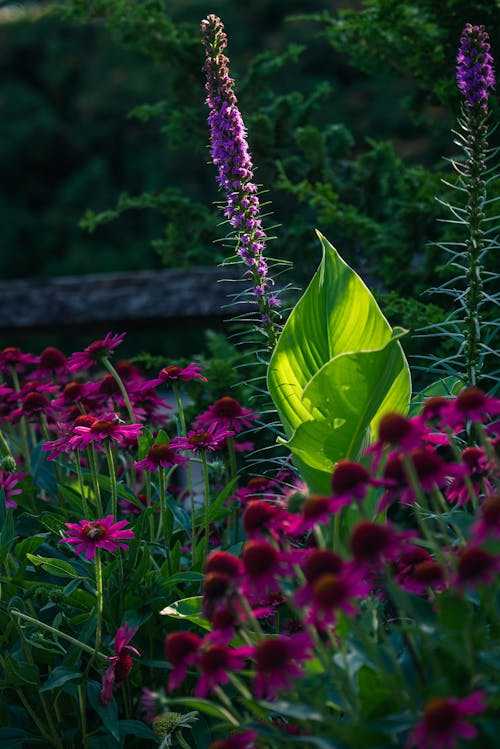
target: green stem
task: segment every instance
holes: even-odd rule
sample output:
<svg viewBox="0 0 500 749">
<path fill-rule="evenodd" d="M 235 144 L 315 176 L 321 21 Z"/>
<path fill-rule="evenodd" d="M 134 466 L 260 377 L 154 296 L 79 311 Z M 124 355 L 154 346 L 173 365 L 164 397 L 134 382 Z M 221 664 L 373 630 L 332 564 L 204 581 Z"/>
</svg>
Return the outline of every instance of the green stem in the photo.
<svg viewBox="0 0 500 749">
<path fill-rule="evenodd" d="M 110 373 L 114 378 L 117 383 L 125 402 L 129 417 L 131 423 L 135 423 L 136 419 L 127 391 L 123 382 L 120 376 L 107 357 L 104 357 L 102 360 L 103 365 Z"/>
<path fill-rule="evenodd" d="M 191 461 L 190 459 L 186 465 L 187 483 L 190 503 L 191 525 L 191 547 L 192 561 L 194 560 L 194 556 L 196 543 L 196 512 L 192 478 Z M 180 395 L 179 388 L 176 382 L 172 382 L 172 390 L 175 398 L 182 437 L 187 438 L 187 432 L 184 412 Z"/>
<path fill-rule="evenodd" d="M 80 720 L 82 736 L 83 745 L 84 749 L 88 749 L 87 723 L 86 716 L 86 701 L 85 684 L 78 684 L 78 696 L 79 708 Z"/>
<path fill-rule="evenodd" d="M 97 512 L 99 517 L 102 518 L 104 513 L 103 512 L 103 508 L 98 479 L 94 448 L 91 444 L 87 450 L 87 454 L 92 477 L 93 484 L 96 503 Z"/>
<path fill-rule="evenodd" d="M 76 469 L 82 500 L 83 512 L 85 518 L 90 518 L 89 508 L 87 500 L 85 482 L 84 484 L 83 476 L 80 463 L 79 454 L 77 450 L 75 450 L 74 453 Z"/>
<path fill-rule="evenodd" d="M 107 660 L 107 658 L 102 652 L 96 652 L 96 649 L 91 647 L 67 634 L 35 618 L 21 612 L 16 609 L 11 609 L 9 613 L 13 616 L 29 622 L 37 627 L 53 634 L 57 637 L 61 638 L 76 646 L 80 649 L 92 655 L 96 655 L 99 659 Z"/>
<path fill-rule="evenodd" d="M 115 466 L 111 444 L 109 439 L 105 439 L 104 442 L 109 472 L 111 491 L 111 513 L 116 520 L 117 517 L 117 486 Z"/>
<path fill-rule="evenodd" d="M 204 499 L 204 552 L 203 559 L 207 558 L 209 547 L 209 509 L 210 505 L 209 488 L 209 480 L 207 460 L 205 451 L 201 451 L 201 457 L 203 470 L 205 498 Z"/>
</svg>

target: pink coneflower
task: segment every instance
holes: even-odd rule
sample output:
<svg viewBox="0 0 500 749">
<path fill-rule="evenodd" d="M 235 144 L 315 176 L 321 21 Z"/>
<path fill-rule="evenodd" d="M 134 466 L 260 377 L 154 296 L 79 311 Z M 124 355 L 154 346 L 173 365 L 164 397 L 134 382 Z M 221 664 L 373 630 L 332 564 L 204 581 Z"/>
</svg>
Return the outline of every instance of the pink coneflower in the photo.
<svg viewBox="0 0 500 749">
<path fill-rule="evenodd" d="M 0 488 L 4 489 L 5 499 L 5 505 L 7 509 L 14 509 L 17 507 L 17 503 L 11 497 L 21 494 L 23 489 L 17 488 L 20 481 L 27 476 L 27 473 L 21 472 L 7 472 L 1 469 L 0 470 Z"/>
<path fill-rule="evenodd" d="M 59 409 L 66 409 L 77 404 L 82 404 L 86 410 L 95 411 L 99 400 L 96 396 L 96 384 L 93 382 L 83 383 L 72 381 L 67 383 L 58 397 L 52 401 L 53 407 Z"/>
<path fill-rule="evenodd" d="M 95 419 L 90 426 L 75 426 L 73 431 L 74 435 L 71 440 L 72 449 L 84 449 L 93 443 L 101 443 L 105 440 L 114 440 L 120 444 L 132 440 L 136 440 L 141 433 L 143 428 L 142 424 L 126 424 L 119 421 L 114 415 L 103 415 L 100 419 Z"/>
<path fill-rule="evenodd" d="M 255 647 L 256 676 L 255 681 L 255 693 L 258 698 L 274 699 L 280 690 L 293 688 L 294 680 L 301 677 L 303 672 L 303 663 L 312 656 L 312 644 L 308 633 L 299 633 L 290 636 L 280 635 L 276 637 L 268 637 L 260 641 Z"/>
<path fill-rule="evenodd" d="M 488 538 L 500 538 L 500 494 L 487 497 L 481 506 L 480 517 L 478 521 L 471 527 L 471 534 L 475 543 L 481 543 Z"/>
<path fill-rule="evenodd" d="M 458 506 L 463 506 L 472 499 L 470 491 L 466 481 L 467 476 L 470 480 L 476 494 L 480 492 L 483 486 L 487 492 L 491 492 L 492 488 L 491 484 L 487 476 L 489 468 L 488 459 L 483 449 L 476 447 L 468 447 L 461 453 L 462 463 L 464 470 L 463 475 L 455 476 L 445 491 L 445 496 L 449 502 L 456 502 Z"/>
<path fill-rule="evenodd" d="M 253 647 L 247 646 L 232 648 L 220 641 L 211 641 L 206 639 L 198 652 L 198 664 L 201 674 L 194 690 L 195 696 L 204 698 L 209 693 L 214 691 L 216 687 L 227 683 L 229 679 L 228 671 L 243 670 L 247 658 L 253 654 Z"/>
<path fill-rule="evenodd" d="M 298 536 L 302 535 L 319 523 L 327 523 L 333 515 L 339 511 L 344 504 L 343 501 L 339 503 L 338 498 L 325 496 L 318 494 L 314 494 L 307 497 L 302 506 L 302 512 L 300 516 L 292 516 L 288 531 L 291 536 Z"/>
<path fill-rule="evenodd" d="M 162 384 L 170 382 L 175 382 L 179 381 L 188 382 L 195 378 L 207 383 L 207 378 L 200 374 L 205 367 L 192 363 L 183 368 L 177 365 L 171 365 L 164 368 L 159 372 L 157 384 Z"/>
<path fill-rule="evenodd" d="M 96 548 L 100 548 L 112 552 L 120 548 L 128 549 L 128 545 L 122 541 L 134 538 L 134 532 L 130 529 L 124 529 L 128 522 L 127 520 L 121 520 L 115 523 L 113 515 L 108 515 L 107 517 L 96 521 L 82 520 L 77 523 L 65 523 L 66 527 L 70 530 L 71 534 L 67 538 L 61 539 L 61 543 L 76 544 L 75 553 L 78 554 L 84 551 L 87 559 L 92 560 L 94 559 Z"/>
<path fill-rule="evenodd" d="M 366 597 L 370 591 L 370 587 L 365 578 L 365 573 L 352 567 L 346 567 L 339 573 L 326 573 L 317 578 L 312 588 L 312 597 L 309 610 L 308 621 L 313 623 L 320 628 L 335 623 L 337 611 L 341 610 L 348 616 L 355 616 L 358 610 L 352 600 Z"/>
<path fill-rule="evenodd" d="M 250 429 L 253 423 L 258 417 L 254 412 L 241 406 L 237 400 L 229 396 L 224 396 L 218 400 L 205 412 L 196 418 L 195 425 L 198 427 L 207 427 L 214 424 L 219 428 L 230 429 L 236 433 L 240 432 L 244 428 Z"/>
<path fill-rule="evenodd" d="M 43 443 L 42 450 L 49 453 L 48 459 L 53 460 L 63 453 L 68 453 L 72 452 L 76 449 L 74 442 L 75 435 L 74 428 L 81 426 L 90 427 L 96 421 L 96 417 L 86 414 L 79 413 L 71 426 L 64 425 L 64 430 L 59 437 L 53 440 Z"/>
<path fill-rule="evenodd" d="M 189 431 L 187 437 L 174 437 L 169 443 L 171 448 L 176 449 L 187 450 L 195 452 L 210 451 L 217 451 L 222 449 L 224 441 L 228 437 L 234 436 L 234 432 L 218 427 L 214 422 L 205 428 L 200 428 Z"/>
<path fill-rule="evenodd" d="M 243 546 L 242 558 L 245 574 L 244 591 L 251 594 L 257 592 L 261 594 L 268 590 L 280 590 L 279 580 L 282 576 L 291 574 L 293 569 L 292 555 L 280 551 L 266 541 L 250 540 Z"/>
<path fill-rule="evenodd" d="M 257 734 L 251 728 L 241 733 L 235 734 L 226 739 L 218 740 L 210 744 L 208 749 L 255 749 L 255 742 L 257 738 Z"/>
<path fill-rule="evenodd" d="M 72 354 L 68 361 L 68 369 L 72 372 L 80 370 L 87 370 L 107 357 L 118 347 L 125 337 L 126 333 L 116 334 L 108 332 L 103 340 L 99 340 L 92 343 L 81 352 L 76 352 Z"/>
<path fill-rule="evenodd" d="M 461 549 L 459 555 L 456 582 L 459 586 L 474 587 L 480 584 L 488 584 L 492 582 L 497 574 L 500 570 L 500 557 L 489 552 L 475 545 L 471 544 Z"/>
<path fill-rule="evenodd" d="M 189 667 L 194 666 L 197 661 L 199 649 L 202 643 L 202 639 L 194 633 L 188 632 L 175 632 L 167 635 L 165 642 L 165 649 L 166 659 L 173 667 L 168 680 L 168 690 L 171 691 L 179 687 L 183 682 Z"/>
<path fill-rule="evenodd" d="M 338 575 L 344 568 L 344 563 L 340 556 L 328 550 L 318 549 L 312 549 L 307 551 L 304 559 L 302 563 L 302 570 L 306 581 L 304 585 L 297 589 L 295 596 L 295 601 L 298 607 L 302 607 L 310 603 L 314 594 L 314 585 L 320 577 L 326 574 L 331 574 Z"/>
<path fill-rule="evenodd" d="M 11 367 L 20 372 L 24 370 L 27 365 L 38 363 L 39 359 L 34 355 L 22 352 L 19 348 L 13 347 L 7 347 L 0 351 L 0 371 L 8 371 Z"/>
<path fill-rule="evenodd" d="M 445 487 L 451 478 L 462 478 L 466 473 L 465 465 L 447 462 L 433 450 L 428 448 L 418 448 L 411 451 L 408 456 L 419 484 L 423 491 L 427 492 L 437 487 Z M 416 500 L 415 491 L 409 479 L 407 469 L 404 463 L 403 456 L 397 453 L 391 453 L 388 457 L 383 473 L 383 483 L 388 487 L 384 493 L 377 507 L 377 512 L 381 512 L 389 506 L 393 501 L 397 500 L 403 504 L 413 504 Z"/>
<path fill-rule="evenodd" d="M 243 504 L 252 500 L 272 500 L 276 498 L 277 492 L 277 486 L 275 481 L 267 477 L 261 476 L 255 476 L 250 479 L 245 487 L 241 487 L 235 491 L 234 498 Z"/>
<path fill-rule="evenodd" d="M 362 566 L 368 565 L 370 567 L 378 566 L 385 561 L 391 561 L 395 559 L 408 547 L 409 541 L 417 535 L 415 531 L 409 531 L 397 532 L 389 523 L 381 524 L 372 521 L 362 520 L 353 529 L 350 540 L 350 546 L 356 563 Z"/>
<path fill-rule="evenodd" d="M 139 650 L 128 644 L 138 630 L 138 627 L 131 628 L 127 621 L 125 624 L 117 630 L 114 643 L 115 656 L 109 657 L 111 664 L 103 676 L 101 694 L 101 700 L 106 706 L 112 698 L 114 689 L 118 689 L 128 676 L 132 668 L 133 663 L 130 652 L 140 657 Z"/>
<path fill-rule="evenodd" d="M 175 465 L 181 465 L 189 460 L 173 450 L 169 443 L 160 442 L 151 446 L 145 458 L 134 463 L 136 469 L 145 470 L 152 472 L 156 472 L 160 467 L 168 469 Z"/>
<path fill-rule="evenodd" d="M 285 529 L 291 534 L 291 529 L 290 525 L 292 516 L 281 508 L 272 503 L 253 500 L 246 505 L 243 515 L 242 522 L 244 531 L 247 538 L 252 539 L 271 536 L 278 538 Z"/>
<path fill-rule="evenodd" d="M 14 422 L 23 417 L 30 420 L 38 418 L 43 414 L 50 417 L 54 416 L 55 411 L 49 399 L 44 395 L 43 390 L 50 391 L 57 388 L 42 385 L 37 382 L 32 384 L 38 389 L 29 390 L 23 387 L 24 394 L 21 395 L 21 404 L 19 408 L 12 411 L 9 418 Z"/>
<path fill-rule="evenodd" d="M 455 400 L 449 402 L 448 406 L 441 414 L 443 426 L 448 427 L 457 432 L 464 428 L 469 421 L 483 423 L 492 417 L 500 414 L 500 400 L 496 398 L 490 397 L 476 387 L 470 387 L 461 391 Z"/>
<path fill-rule="evenodd" d="M 477 729 L 464 719 L 471 715 L 483 713 L 487 708 L 485 691 L 476 691 L 464 699 L 436 697 L 427 701 L 422 718 L 410 735 L 406 747 L 412 747 L 416 746 L 420 749 L 453 749 L 456 745 L 457 739 L 474 739 L 477 735 Z"/>
<path fill-rule="evenodd" d="M 392 572 L 397 583 L 404 589 L 419 595 L 423 595 L 427 592 L 427 588 L 437 582 L 443 579 L 443 574 L 441 569 L 438 565 L 434 568 L 435 563 L 430 553 L 419 546 L 410 546 L 406 549 L 402 550 L 401 554 L 396 558 L 392 565 Z"/>
<path fill-rule="evenodd" d="M 38 378 L 38 377 L 42 378 L 52 377 L 56 375 L 60 378 L 68 372 L 68 366 L 67 359 L 63 352 L 54 347 L 46 347 L 40 355 L 37 368 L 31 373 L 30 377 Z"/>
</svg>

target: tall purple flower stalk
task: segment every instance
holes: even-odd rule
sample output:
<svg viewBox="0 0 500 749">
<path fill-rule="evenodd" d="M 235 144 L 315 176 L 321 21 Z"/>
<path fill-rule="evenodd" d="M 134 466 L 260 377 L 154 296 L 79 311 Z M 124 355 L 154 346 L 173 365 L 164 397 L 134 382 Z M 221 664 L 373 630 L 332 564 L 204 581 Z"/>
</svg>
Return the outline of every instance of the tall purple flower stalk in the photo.
<svg viewBox="0 0 500 749">
<path fill-rule="evenodd" d="M 261 210 L 257 186 L 254 181 L 253 166 L 247 140 L 247 132 L 237 104 L 233 79 L 229 76 L 228 57 L 223 53 L 228 43 L 222 20 L 213 14 L 201 22 L 201 34 L 206 53 L 204 69 L 206 76 L 207 103 L 210 111 L 208 119 L 210 128 L 212 161 L 218 170 L 217 183 L 226 195 L 226 205 L 224 213 L 234 231 L 230 236 L 236 242 L 236 253 L 248 269 L 247 273 L 252 279 L 252 292 L 259 309 L 259 322 L 265 333 L 270 347 L 273 348 L 277 338 L 279 298 L 272 291 L 273 282 L 269 275 L 269 269 L 264 254 L 266 235 L 262 225 Z"/>
<path fill-rule="evenodd" d="M 485 252 L 494 248 L 485 240 L 484 209 L 486 202 L 486 187 L 489 176 L 487 162 L 488 149 L 487 136 L 488 103 L 489 91 L 495 87 L 495 77 L 488 35 L 484 27 L 467 23 L 462 32 L 457 59 L 457 85 L 463 97 L 463 115 L 459 123 L 465 135 L 457 134 L 465 155 L 465 164 L 455 165 L 460 177 L 461 187 L 465 189 L 468 197 L 463 214 L 463 223 L 467 226 L 468 236 L 466 240 L 467 260 L 466 278 L 467 286 L 463 304 L 464 318 L 464 337 L 465 377 L 467 385 L 476 386 L 486 349 L 481 338 L 482 331 L 480 309 L 485 299 L 483 269 Z"/>
</svg>

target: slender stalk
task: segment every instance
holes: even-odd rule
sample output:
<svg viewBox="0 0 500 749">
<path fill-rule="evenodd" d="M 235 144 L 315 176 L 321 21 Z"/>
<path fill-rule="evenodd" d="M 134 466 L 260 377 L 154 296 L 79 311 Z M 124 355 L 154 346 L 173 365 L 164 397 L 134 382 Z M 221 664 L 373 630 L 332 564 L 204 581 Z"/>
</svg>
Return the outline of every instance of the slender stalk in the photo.
<svg viewBox="0 0 500 749">
<path fill-rule="evenodd" d="M 91 473 L 98 516 L 103 518 L 103 509 L 101 496 L 99 484 L 98 479 L 94 448 L 91 444 L 87 450 L 88 461 Z"/>
<path fill-rule="evenodd" d="M 75 449 L 74 453 L 76 469 L 82 500 L 83 509 L 84 513 L 84 517 L 90 517 L 89 508 L 87 500 L 85 483 L 84 483 L 78 451 Z"/>
<path fill-rule="evenodd" d="M 204 484 L 204 491 L 205 495 L 204 500 L 204 560 L 207 557 L 209 548 L 209 509 L 210 505 L 209 484 L 208 466 L 205 451 L 201 451 L 201 457 L 203 470 Z"/>
<path fill-rule="evenodd" d="M 111 491 L 111 512 L 114 518 L 117 519 L 117 486 L 115 466 L 111 444 L 109 439 L 105 439 L 104 442 L 109 472 Z"/>
<path fill-rule="evenodd" d="M 190 505 L 191 523 L 191 548 L 192 560 L 194 559 L 196 532 L 196 510 L 195 506 L 193 486 L 191 465 L 191 461 L 190 459 L 186 465 L 186 472 Z M 175 381 L 172 381 L 172 390 L 176 402 L 177 410 L 182 437 L 187 437 L 187 432 L 184 411 L 178 385 Z"/>
<path fill-rule="evenodd" d="M 109 372 L 114 378 L 117 383 L 121 393 L 124 399 L 129 417 L 131 423 L 135 423 L 136 419 L 134 411 L 130 401 L 130 399 L 124 384 L 120 376 L 107 357 L 105 357 L 101 360 L 103 365 Z"/>
<path fill-rule="evenodd" d="M 16 609 L 11 609 L 9 613 L 15 617 L 27 621 L 41 629 L 49 632 L 57 637 L 65 640 L 74 645 L 82 650 L 103 660 L 107 660 L 107 656 L 100 652 L 96 652 L 96 649 L 57 629 L 35 618 L 21 612 Z"/>
</svg>

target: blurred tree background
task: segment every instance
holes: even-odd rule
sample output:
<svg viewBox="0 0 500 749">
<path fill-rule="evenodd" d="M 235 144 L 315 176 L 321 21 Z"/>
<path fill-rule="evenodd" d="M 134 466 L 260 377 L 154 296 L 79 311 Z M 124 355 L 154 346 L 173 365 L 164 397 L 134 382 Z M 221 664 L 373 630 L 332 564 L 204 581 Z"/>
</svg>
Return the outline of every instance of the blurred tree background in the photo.
<svg viewBox="0 0 500 749">
<path fill-rule="evenodd" d="M 441 181 L 451 171 L 442 157 L 456 154 L 450 134 L 460 104 L 454 80 L 456 51 L 461 30 L 467 21 L 486 24 L 494 43 L 499 43 L 499 13 L 497 0 L 441 0 L 363 0 L 253 0 L 250 4 L 219 0 L 61 0 L 57 2 L 0 3 L 0 117 L 3 125 L 0 147 L 2 251 L 0 255 L 0 278 L 26 277 L 215 264 L 223 259 L 220 221 L 213 167 L 208 165 L 208 131 L 198 22 L 211 11 L 221 16 L 228 32 L 231 70 L 249 135 L 257 177 L 271 202 L 268 226 L 279 225 L 269 253 L 294 261 L 294 280 L 306 284 L 319 260 L 319 246 L 312 229 L 317 226 L 376 291 L 392 321 L 409 326 L 440 318 L 440 309 L 418 295 L 435 282 L 442 259 L 433 242 L 452 237 L 450 227 L 435 220 L 448 217 L 433 196 L 446 196 Z"/>
</svg>

